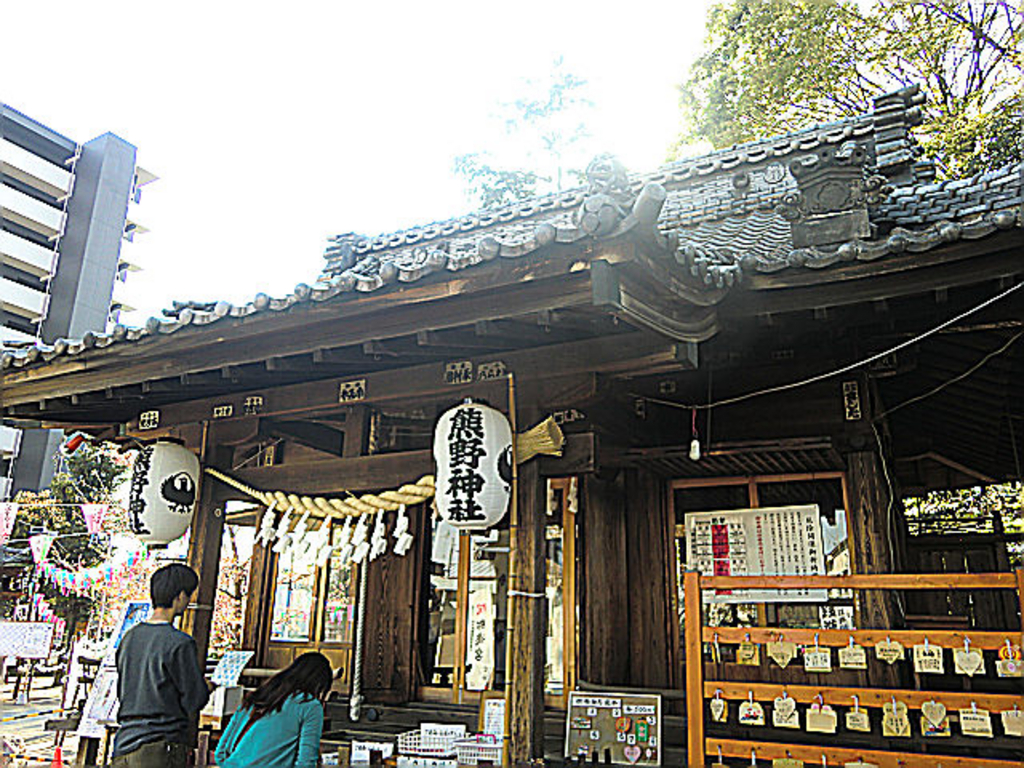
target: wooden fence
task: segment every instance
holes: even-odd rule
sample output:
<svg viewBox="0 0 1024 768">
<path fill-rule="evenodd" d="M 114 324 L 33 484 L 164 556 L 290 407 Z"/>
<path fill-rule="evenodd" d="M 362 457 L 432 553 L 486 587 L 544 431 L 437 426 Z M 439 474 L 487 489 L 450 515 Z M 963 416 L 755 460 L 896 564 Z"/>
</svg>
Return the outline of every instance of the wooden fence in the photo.
<svg viewBox="0 0 1024 768">
<path fill-rule="evenodd" d="M 724 758 L 739 758 L 746 765 L 787 758 L 811 766 L 842 766 L 860 761 L 884 768 L 954 768 L 1020 768 L 1024 754 L 1024 738 L 1010 740 L 1021 745 L 1015 760 L 943 755 L 930 750 L 942 748 L 942 737 L 929 744 L 927 752 L 910 752 L 843 746 L 844 729 L 841 724 L 834 735 L 826 736 L 827 744 L 788 743 L 784 741 L 760 741 L 705 737 L 706 700 L 718 697 L 736 705 L 745 701 L 772 702 L 778 697 L 792 697 L 796 703 L 877 709 L 898 702 L 906 705 L 908 716 L 930 702 L 940 701 L 952 715 L 958 710 L 986 710 L 997 723 L 1002 712 L 1024 709 L 1024 694 L 975 691 L 943 692 L 905 688 L 843 687 L 705 679 L 704 643 L 719 645 L 746 643 L 764 644 L 778 640 L 782 632 L 786 641 L 807 647 L 841 648 L 853 642 L 870 652 L 876 644 L 889 641 L 905 646 L 908 664 L 912 664 L 912 646 L 924 644 L 954 650 L 967 647 L 984 652 L 1024 646 L 1024 569 L 1013 573 L 965 574 L 900 574 L 892 575 L 717 577 L 688 572 L 684 576 L 688 764 L 693 768 L 704 768 L 709 757 L 721 763 Z M 703 620 L 702 589 L 736 590 L 791 589 L 921 590 L 998 589 L 1015 590 L 1021 609 L 1021 630 L 988 631 L 900 630 L 873 629 L 841 630 L 706 627 Z M 993 746 L 988 739 L 976 738 L 976 750 Z M 918 727 L 915 718 L 910 718 L 913 729 Z"/>
</svg>

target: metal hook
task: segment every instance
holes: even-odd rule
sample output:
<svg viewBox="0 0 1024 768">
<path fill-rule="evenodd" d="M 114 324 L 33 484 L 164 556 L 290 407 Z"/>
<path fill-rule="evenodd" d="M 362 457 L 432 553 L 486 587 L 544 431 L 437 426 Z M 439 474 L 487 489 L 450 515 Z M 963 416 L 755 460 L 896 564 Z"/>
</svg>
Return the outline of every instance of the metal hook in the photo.
<svg viewBox="0 0 1024 768">
<path fill-rule="evenodd" d="M 859 712 L 859 698 L 856 694 L 852 696 L 854 702 L 854 706 L 853 711 L 855 712 Z"/>
</svg>

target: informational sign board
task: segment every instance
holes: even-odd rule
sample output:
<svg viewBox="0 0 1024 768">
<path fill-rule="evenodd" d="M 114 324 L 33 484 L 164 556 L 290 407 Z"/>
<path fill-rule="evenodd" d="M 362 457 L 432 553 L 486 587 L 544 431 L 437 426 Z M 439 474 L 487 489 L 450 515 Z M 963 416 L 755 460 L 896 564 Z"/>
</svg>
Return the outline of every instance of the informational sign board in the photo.
<svg viewBox="0 0 1024 768">
<path fill-rule="evenodd" d="M 0 621 L 0 657 L 13 657 L 25 659 L 44 659 L 48 657 L 52 644 L 55 624 L 41 622 Z"/>
<path fill-rule="evenodd" d="M 806 505 L 686 514 L 687 560 L 688 566 L 704 575 L 727 576 L 799 575 L 821 575 L 825 573 L 820 517 L 818 505 Z M 708 590 L 703 593 L 705 601 L 724 603 L 766 602 L 827 602 L 827 590 Z"/>
<path fill-rule="evenodd" d="M 607 762 L 606 754 L 610 755 L 610 763 L 617 764 L 655 766 L 661 764 L 662 751 L 661 726 L 661 697 L 657 695 L 643 695 L 577 692 L 570 692 L 566 726 L 565 758 L 583 756 L 589 762 L 595 754 L 598 762 Z"/>
<path fill-rule="evenodd" d="M 481 733 L 498 737 L 503 739 L 505 735 L 506 701 L 503 693 L 493 692 L 483 692 L 481 696 L 479 720 L 479 725 L 478 729 Z"/>
<path fill-rule="evenodd" d="M 83 710 L 83 714 L 76 732 L 79 737 L 101 738 L 106 733 L 106 724 L 115 722 L 119 703 L 117 697 L 117 687 L 116 650 L 129 630 L 149 617 L 152 607 L 149 602 L 139 601 L 131 601 L 124 606 L 121 617 L 108 641 L 106 654 L 100 667 Z"/>
<path fill-rule="evenodd" d="M 228 651 L 220 659 L 211 677 L 212 682 L 219 686 L 228 687 L 237 686 L 239 678 L 244 668 L 254 656 L 254 651 Z"/>
<path fill-rule="evenodd" d="M 118 706 L 117 691 L 118 674 L 116 668 L 102 665 L 98 672 L 85 705 L 76 733 L 79 737 L 100 738 L 106 734 L 106 724 L 112 722 L 116 719 Z"/>
<path fill-rule="evenodd" d="M 127 631 L 136 625 L 145 621 L 149 616 L 151 612 L 151 606 L 150 602 L 136 601 L 126 603 L 121 619 L 117 626 L 116 633 L 114 639 L 113 649 L 117 648 Z"/>
</svg>

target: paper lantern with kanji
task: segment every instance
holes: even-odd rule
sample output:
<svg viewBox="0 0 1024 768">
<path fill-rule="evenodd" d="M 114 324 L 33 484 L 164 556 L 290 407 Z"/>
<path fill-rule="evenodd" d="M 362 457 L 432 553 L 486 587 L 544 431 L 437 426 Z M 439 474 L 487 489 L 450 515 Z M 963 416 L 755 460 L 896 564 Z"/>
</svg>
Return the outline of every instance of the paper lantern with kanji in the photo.
<svg viewBox="0 0 1024 768">
<path fill-rule="evenodd" d="M 504 414 L 488 406 L 467 402 L 449 410 L 441 416 L 435 429 L 433 453 L 437 469 L 436 484 L 436 505 L 441 518 L 458 529 L 485 529 L 499 522 L 506 513 L 511 495 L 513 456 L 512 430 Z"/>
<path fill-rule="evenodd" d="M 141 448 L 134 463 L 129 499 L 129 511 L 132 530 L 142 541 L 156 545 L 166 544 L 182 536 L 191 523 L 196 504 L 200 470 L 198 458 L 186 448 L 177 444 L 163 441 Z"/>
</svg>

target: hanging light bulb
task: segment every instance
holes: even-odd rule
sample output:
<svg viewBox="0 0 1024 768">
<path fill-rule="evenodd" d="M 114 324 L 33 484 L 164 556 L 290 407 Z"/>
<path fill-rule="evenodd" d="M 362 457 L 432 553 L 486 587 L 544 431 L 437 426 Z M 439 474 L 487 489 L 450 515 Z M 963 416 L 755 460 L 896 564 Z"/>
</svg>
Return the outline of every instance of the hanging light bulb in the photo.
<svg viewBox="0 0 1024 768">
<path fill-rule="evenodd" d="M 692 411 L 692 437 L 689 452 L 689 458 L 693 461 L 699 461 L 701 456 L 700 442 L 697 427 L 697 411 L 695 407 Z"/>
</svg>

